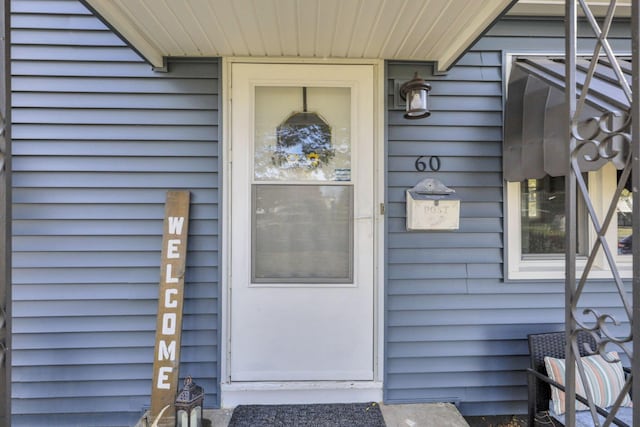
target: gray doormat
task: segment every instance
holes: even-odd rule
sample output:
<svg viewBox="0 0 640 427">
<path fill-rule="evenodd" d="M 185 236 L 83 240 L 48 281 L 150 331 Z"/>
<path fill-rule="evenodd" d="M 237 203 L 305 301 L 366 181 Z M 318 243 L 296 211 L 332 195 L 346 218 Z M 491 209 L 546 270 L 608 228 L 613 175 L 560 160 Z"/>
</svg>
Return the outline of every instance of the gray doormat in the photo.
<svg viewBox="0 0 640 427">
<path fill-rule="evenodd" d="M 270 427 L 274 426 L 283 427 L 386 427 L 385 422 L 379 407 L 376 403 L 356 403 L 352 404 L 322 404 L 300 405 L 241 405 L 235 408 L 228 427 Z"/>
</svg>

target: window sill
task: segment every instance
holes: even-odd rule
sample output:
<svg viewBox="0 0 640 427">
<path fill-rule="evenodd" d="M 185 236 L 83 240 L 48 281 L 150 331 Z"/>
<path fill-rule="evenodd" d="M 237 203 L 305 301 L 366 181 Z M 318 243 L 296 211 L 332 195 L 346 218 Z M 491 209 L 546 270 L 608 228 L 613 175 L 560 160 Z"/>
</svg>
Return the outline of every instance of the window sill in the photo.
<svg viewBox="0 0 640 427">
<path fill-rule="evenodd" d="M 534 261 L 529 260 L 525 261 L 521 261 L 516 268 L 507 270 L 507 281 L 532 280 L 564 280 L 565 276 L 564 261 L 554 261 L 546 260 Z M 631 259 L 627 260 L 618 260 L 618 270 L 622 279 L 632 279 L 632 264 Z M 597 267 L 593 267 L 589 275 L 589 279 L 612 279 L 612 271 L 608 268 Z M 582 260 L 577 262 L 576 277 L 579 279 L 583 271 L 586 262 Z"/>
</svg>

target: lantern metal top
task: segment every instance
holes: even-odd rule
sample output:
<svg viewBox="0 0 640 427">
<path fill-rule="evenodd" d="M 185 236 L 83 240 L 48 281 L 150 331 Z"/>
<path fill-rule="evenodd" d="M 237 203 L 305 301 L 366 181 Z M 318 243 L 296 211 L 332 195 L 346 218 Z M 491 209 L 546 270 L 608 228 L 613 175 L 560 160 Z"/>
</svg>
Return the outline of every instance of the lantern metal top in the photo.
<svg viewBox="0 0 640 427">
<path fill-rule="evenodd" d="M 419 76 L 418 72 L 414 72 L 414 77 L 410 80 L 401 85 L 399 89 L 400 95 L 403 100 L 405 100 L 408 93 L 413 90 L 419 89 L 423 89 L 427 91 L 427 92 L 431 90 L 431 85 Z"/>
<path fill-rule="evenodd" d="M 204 400 L 204 392 L 203 388 L 199 386 L 193 381 L 191 376 L 187 376 L 184 381 L 184 387 L 179 393 L 176 399 L 175 405 L 177 409 L 187 409 L 198 405 L 202 405 L 202 401 Z"/>
<path fill-rule="evenodd" d="M 407 102 L 406 111 L 404 117 L 408 119 L 417 119 L 427 117 L 431 114 L 428 108 L 428 100 L 427 102 L 428 93 L 431 89 L 431 85 L 427 83 L 419 76 L 418 72 L 415 72 L 413 79 L 402 84 L 399 89 L 400 97 Z"/>
</svg>

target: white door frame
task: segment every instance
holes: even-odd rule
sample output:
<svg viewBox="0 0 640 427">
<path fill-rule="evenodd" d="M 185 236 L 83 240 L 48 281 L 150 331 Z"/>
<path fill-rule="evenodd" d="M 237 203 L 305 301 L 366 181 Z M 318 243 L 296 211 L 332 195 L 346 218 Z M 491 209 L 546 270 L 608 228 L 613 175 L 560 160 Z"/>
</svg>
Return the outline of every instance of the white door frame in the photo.
<svg viewBox="0 0 640 427">
<path fill-rule="evenodd" d="M 356 402 L 361 401 L 382 401 L 382 393 L 384 346 L 384 221 L 382 205 L 384 201 L 384 167 L 385 163 L 384 126 L 384 60 L 328 60 L 289 58 L 223 58 L 222 65 L 222 127 L 222 201 L 223 205 L 222 218 L 222 226 L 221 305 L 220 321 L 221 345 L 220 375 L 221 407 L 233 407 L 239 404 Z M 371 65 L 374 73 L 374 164 L 374 323 L 374 381 L 344 381 L 256 383 L 232 383 L 230 379 L 230 305 L 231 219 L 231 145 L 231 69 L 233 63 L 293 63 L 351 65 L 356 64 Z"/>
</svg>

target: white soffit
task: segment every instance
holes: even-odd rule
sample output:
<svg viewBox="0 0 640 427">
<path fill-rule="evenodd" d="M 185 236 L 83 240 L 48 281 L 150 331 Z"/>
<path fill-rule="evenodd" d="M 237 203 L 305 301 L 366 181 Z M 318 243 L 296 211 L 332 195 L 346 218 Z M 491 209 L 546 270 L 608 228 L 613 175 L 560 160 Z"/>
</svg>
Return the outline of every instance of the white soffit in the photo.
<svg viewBox="0 0 640 427">
<path fill-rule="evenodd" d="M 447 70 L 493 22 L 512 4 L 513 0 L 169 0 L 83 0 L 95 11 L 146 59 L 154 66 L 162 67 L 164 57 L 223 57 L 230 56 L 253 57 L 354 58 L 436 61 L 439 70 Z"/>
<path fill-rule="evenodd" d="M 509 10 L 509 15 L 532 16 L 564 16 L 565 10 L 565 0 L 520 0 Z M 586 0 L 594 16 L 604 16 L 610 4 L 610 0 Z M 617 0 L 615 15 L 619 17 L 630 17 L 631 9 L 631 0 Z M 578 6 L 577 10 L 579 15 L 584 15 L 582 9 Z"/>
</svg>

